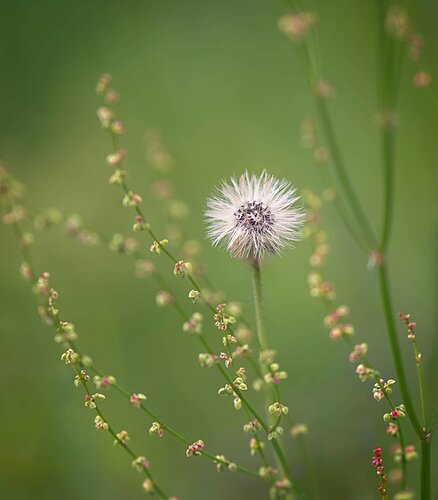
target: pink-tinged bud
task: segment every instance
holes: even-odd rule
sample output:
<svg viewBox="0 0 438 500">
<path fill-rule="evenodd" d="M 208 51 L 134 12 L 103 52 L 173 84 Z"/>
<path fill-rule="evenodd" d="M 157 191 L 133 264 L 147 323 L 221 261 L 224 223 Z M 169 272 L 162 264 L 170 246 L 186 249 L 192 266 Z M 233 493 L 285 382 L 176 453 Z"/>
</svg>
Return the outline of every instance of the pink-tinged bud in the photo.
<svg viewBox="0 0 438 500">
<path fill-rule="evenodd" d="M 342 335 L 342 331 L 340 327 L 335 327 L 330 330 L 329 336 L 331 340 L 338 340 Z"/>
<path fill-rule="evenodd" d="M 315 86 L 314 90 L 316 95 L 321 98 L 330 98 L 334 96 L 334 90 L 330 83 L 322 80 L 318 82 Z"/>
<path fill-rule="evenodd" d="M 149 468 L 149 462 L 144 456 L 140 456 L 136 458 L 136 459 L 132 461 L 132 464 L 133 468 L 139 472 L 141 472 Z"/>
<path fill-rule="evenodd" d="M 413 80 L 415 87 L 420 88 L 424 88 L 428 87 L 431 83 L 431 77 L 430 73 L 424 71 L 420 71 L 415 74 Z"/>
<path fill-rule="evenodd" d="M 136 408 L 140 408 L 142 401 L 146 400 L 147 399 L 145 395 L 141 393 L 135 394 L 137 393 L 135 393 L 130 396 L 130 401 L 132 405 Z"/>
<path fill-rule="evenodd" d="M 199 440 L 193 443 L 194 444 L 189 445 L 186 451 L 186 456 L 188 457 L 201 455 L 202 451 L 204 447 L 204 442 L 201 440 Z"/>
<path fill-rule="evenodd" d="M 99 94 L 103 94 L 105 93 L 112 78 L 110 74 L 106 73 L 102 75 L 101 76 L 96 85 L 96 92 Z"/>
<path fill-rule="evenodd" d="M 389 423 L 386 429 L 387 434 L 394 436 L 396 436 L 398 431 L 398 425 L 394 423 L 390 422 L 392 423 Z"/>
<path fill-rule="evenodd" d="M 174 301 L 174 297 L 169 293 L 166 291 L 161 290 L 157 292 L 156 299 L 156 303 L 158 307 L 164 307 L 170 304 Z"/>
<path fill-rule="evenodd" d="M 336 311 L 334 311 L 329 314 L 325 316 L 324 321 L 324 325 L 327 329 L 328 328 L 335 326 L 339 319 L 338 315 L 337 315 Z"/>
<path fill-rule="evenodd" d="M 105 94 L 104 101 L 106 104 L 110 105 L 114 104 L 118 101 L 119 97 L 119 95 L 116 91 L 112 89 L 108 89 Z"/>
<path fill-rule="evenodd" d="M 307 34 L 311 28 L 315 23 L 317 19 L 313 13 L 309 12 L 301 12 L 294 15 L 287 15 L 280 18 L 278 23 L 278 27 L 281 32 L 290 38 L 296 41 L 301 41 Z"/>
<path fill-rule="evenodd" d="M 175 262 L 174 271 L 174 276 L 184 278 L 190 275 L 192 271 L 192 266 L 190 262 L 186 262 L 182 260 L 181 260 L 176 263 Z"/>
<path fill-rule="evenodd" d="M 107 156 L 106 160 L 109 165 L 114 166 L 119 166 L 124 158 L 125 158 L 127 154 L 127 150 L 125 149 L 119 149 L 114 153 L 107 155 Z"/>
<path fill-rule="evenodd" d="M 410 37 L 409 55 L 410 59 L 414 61 L 418 61 L 421 55 L 421 54 L 423 47 L 423 37 L 417 33 L 413 33 Z"/>
<path fill-rule="evenodd" d="M 109 128 L 112 122 L 113 118 L 113 112 L 109 109 L 105 107 L 100 107 L 97 111 L 97 115 L 99 120 L 101 124 L 104 128 Z"/>
<path fill-rule="evenodd" d="M 123 206 L 126 207 L 130 208 L 131 207 L 135 207 L 141 204 L 142 200 L 142 197 L 138 194 L 134 193 L 130 190 L 124 197 L 122 201 Z"/>
<path fill-rule="evenodd" d="M 382 265 L 384 261 L 384 258 L 381 252 L 377 250 L 372 250 L 369 255 L 368 262 L 368 269 L 373 269 Z"/>
<path fill-rule="evenodd" d="M 384 397 L 384 392 L 380 390 L 378 390 L 373 393 L 374 400 L 379 401 L 383 399 Z"/>
<path fill-rule="evenodd" d="M 125 130 L 122 124 L 119 120 L 114 120 L 111 124 L 111 130 L 113 133 L 114 134 L 120 136 L 124 134 L 125 132 Z"/>
</svg>

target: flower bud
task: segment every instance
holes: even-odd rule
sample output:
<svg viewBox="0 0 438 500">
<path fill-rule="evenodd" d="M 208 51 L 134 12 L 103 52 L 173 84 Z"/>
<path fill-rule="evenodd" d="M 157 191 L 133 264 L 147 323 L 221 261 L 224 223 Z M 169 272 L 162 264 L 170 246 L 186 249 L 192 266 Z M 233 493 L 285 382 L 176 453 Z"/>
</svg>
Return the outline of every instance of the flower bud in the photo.
<svg viewBox="0 0 438 500">
<path fill-rule="evenodd" d="M 174 276 L 184 278 L 190 275 L 192 271 L 192 266 L 190 262 L 186 262 L 182 260 L 180 260 L 175 264 L 174 269 Z"/>
</svg>

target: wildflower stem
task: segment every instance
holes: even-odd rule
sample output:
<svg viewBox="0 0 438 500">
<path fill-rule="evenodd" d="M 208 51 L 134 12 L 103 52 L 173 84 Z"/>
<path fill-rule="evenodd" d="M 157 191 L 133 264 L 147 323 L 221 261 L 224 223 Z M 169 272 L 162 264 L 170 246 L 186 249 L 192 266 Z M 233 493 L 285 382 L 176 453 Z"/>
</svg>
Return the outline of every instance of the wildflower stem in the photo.
<svg viewBox="0 0 438 500">
<path fill-rule="evenodd" d="M 304 459 L 304 461 L 309 472 L 309 476 L 311 484 L 312 498 L 319 500 L 320 496 L 319 487 L 319 483 L 317 474 L 314 463 L 311 457 L 307 443 L 305 437 L 301 435 L 296 438 L 298 442 L 301 449 L 301 455 Z"/>
<path fill-rule="evenodd" d="M 425 436 L 421 443 L 422 456 L 421 461 L 421 500 L 429 500 L 431 497 L 431 473 L 430 469 L 431 465 L 431 433 L 425 430 Z"/>
<path fill-rule="evenodd" d="M 400 347 L 397 337 L 397 332 L 392 311 L 393 311 L 387 272 L 385 263 L 382 263 L 378 268 L 379 283 L 385 320 L 393 359 L 399 385 L 402 396 L 407 412 L 409 418 L 416 433 L 422 441 L 424 437 L 424 431 L 418 419 L 410 394 L 401 355 Z"/>
<path fill-rule="evenodd" d="M 174 296 L 174 299 L 171 304 L 184 321 L 189 321 L 190 316 L 184 309 Z M 159 286 L 165 290 L 170 291 L 170 287 L 162 276 L 156 271 L 154 271 L 153 276 Z M 239 397 L 246 406 L 252 413 L 254 417 L 260 420 L 256 412 L 246 400 L 245 398 L 240 395 Z M 209 354 L 214 354 L 214 352 L 203 336 L 199 336 L 200 341 L 207 350 Z M 248 359 L 258 375 L 261 376 L 261 372 L 252 357 L 248 357 Z M 232 381 L 221 365 L 217 365 L 223 375 L 224 373 L 228 382 L 233 385 Z M 206 301 L 205 301 L 215 313 L 217 311 Z M 265 430 L 268 431 L 268 427 L 265 423 Z M 228 327 L 230 331 L 232 331 L 230 325 Z M 137 252 L 138 257 L 142 255 Z M 129 395 L 125 390 L 125 395 Z M 99 374 L 95 368 L 93 369 Z M 118 390 L 121 390 L 120 386 Z M 239 340 L 238 343 L 240 345 Z"/>
<path fill-rule="evenodd" d="M 225 379 L 232 388 L 234 392 L 257 420 L 258 420 L 263 428 L 268 434 L 270 427 L 258 414 L 243 395 L 241 390 L 237 388 L 225 369 L 221 364 L 216 364 L 219 370 Z M 275 454 L 279 461 L 286 477 L 290 478 L 289 468 L 282 449 L 277 438 L 271 441 Z M 149 235 L 157 244 L 159 249 L 166 255 L 176 264 L 178 261 L 168 249 L 160 242 L 148 224 L 146 230 Z M 115 154 L 119 149 L 119 139 L 116 133 L 112 129 L 110 133 Z M 213 354 L 213 352 L 203 335 L 199 335 L 199 338 L 209 354 Z M 130 192 L 126 180 L 122 177 L 121 186 L 126 196 L 129 196 Z M 199 286 L 191 274 L 188 274 L 187 278 L 198 292 L 201 291 Z M 133 207 L 138 216 L 143 220 L 146 220 L 140 208 L 136 202 Z M 212 312 L 216 313 L 215 307 L 204 299 L 205 302 Z M 261 314 L 261 293 L 260 297 L 258 310 L 260 315 L 257 320 L 262 321 Z M 292 481 L 292 487 L 297 493 L 301 494 L 300 490 Z M 259 292 L 261 292 L 261 282 L 259 276 Z M 267 342 L 261 342 L 260 345 L 261 349 Z M 261 338 L 260 335 L 264 336 L 264 333 L 259 333 L 259 342 Z M 265 330 L 260 330 L 260 322 L 257 330 L 262 332 Z M 121 161 L 117 168 L 121 169 Z M 230 333 L 232 333 L 232 329 L 228 326 Z"/>
<path fill-rule="evenodd" d="M 340 194 L 335 192 L 333 202 L 338 213 L 347 229 L 360 248 L 368 253 L 370 249 L 368 244 L 361 231 L 357 229 L 354 222 L 350 220 L 350 215 L 348 211 Z M 324 182 L 328 188 L 334 188 L 334 182 L 332 182 L 330 173 L 328 169 L 323 166 L 319 170 L 321 171 Z"/>
<path fill-rule="evenodd" d="M 263 362 L 262 357 L 262 353 L 268 349 L 263 310 L 263 296 L 260 263 L 261 262 L 255 261 L 252 263 L 253 279 L 253 289 L 255 310 L 257 334 L 260 352 L 260 356 L 259 363 L 263 378 L 265 376 L 269 371 L 267 367 Z M 270 391 L 268 385 L 263 379 L 263 384 L 265 404 L 265 411 L 267 413 L 270 402 Z"/>
<path fill-rule="evenodd" d="M 339 182 L 343 189 L 351 209 L 366 240 L 368 245 L 372 248 L 377 246 L 377 241 L 360 201 L 355 191 L 348 174 L 342 157 L 328 108 L 325 96 L 318 95 L 314 87 L 320 79 L 320 75 L 313 62 L 315 58 L 312 54 L 312 52 L 318 51 L 318 47 L 311 48 L 309 43 L 305 39 L 302 43 L 302 49 L 306 63 L 307 78 L 311 88 L 315 101 L 316 107 L 319 117 L 328 145 Z"/>
<path fill-rule="evenodd" d="M 393 38 L 389 40 L 384 28 L 385 17 L 384 6 L 382 2 L 377 2 L 377 9 L 380 53 L 386 47 L 390 64 L 381 64 L 382 81 L 381 88 L 381 103 L 382 111 L 387 114 L 382 127 L 382 144 L 385 190 L 385 208 L 380 250 L 384 258 L 388 245 L 392 221 L 394 189 L 394 163 L 395 135 L 393 114 L 397 100 L 404 57 L 400 47 L 401 42 Z M 422 455 L 421 478 L 421 499 L 430 499 L 430 446 L 431 436 L 426 427 L 422 370 L 417 362 L 417 370 L 423 426 L 419 423 L 411 397 L 405 376 L 392 309 L 387 271 L 384 263 L 378 268 L 380 286 L 388 335 L 400 388 L 409 417 L 416 433 L 421 441 Z"/>
<path fill-rule="evenodd" d="M 416 364 L 419 391 L 421 410 L 422 416 L 423 428 L 427 428 L 427 420 L 425 407 L 424 388 L 424 383 L 422 363 L 417 361 Z M 417 347 L 415 343 L 413 343 L 413 348 L 416 361 L 419 357 L 419 353 Z"/>
<path fill-rule="evenodd" d="M 259 345 L 262 352 L 267 349 L 267 341 L 264 321 L 263 310 L 262 288 L 261 275 L 260 265 L 257 261 L 252 264 L 253 276 L 253 288 L 255 308 L 256 322 L 257 333 Z M 262 371 L 266 371 L 266 367 L 262 363 L 261 365 Z"/>
<path fill-rule="evenodd" d="M 100 416 L 102 420 L 108 424 L 108 430 L 113 437 L 125 450 L 134 460 L 137 456 L 128 445 L 119 438 L 114 430 L 108 422 L 108 421 L 104 416 L 97 404 L 95 408 L 96 413 Z M 147 467 L 141 467 L 147 477 L 152 481 L 155 492 L 160 495 L 164 500 L 169 498 L 156 483 L 150 471 Z M 86 394 L 91 397 L 92 395 L 85 380 L 82 379 L 81 382 Z M 73 368 L 77 376 L 81 376 L 79 370 L 73 364 Z"/>
<path fill-rule="evenodd" d="M 175 264 L 179 261 L 170 251 L 166 246 L 162 244 L 160 240 L 148 224 L 146 231 L 152 240 L 152 241 L 157 243 L 160 250 Z M 212 304 L 205 298 L 201 292 L 201 288 L 191 273 L 188 273 L 187 278 L 193 286 L 195 290 L 200 293 L 203 301 L 210 310 L 215 314 L 216 310 L 213 304 Z M 112 131 L 110 132 L 114 153 L 116 153 L 119 149 L 119 137 Z M 133 208 L 137 214 L 142 220 L 146 220 L 146 219 L 140 207 L 136 204 Z M 121 186 L 125 194 L 127 195 L 131 192 L 125 179 L 122 179 Z M 258 368 L 253 359 L 249 356 L 249 362 L 257 373 Z M 228 325 L 228 329 L 231 335 L 233 332 L 231 325 Z M 242 343 L 238 340 L 237 344 L 241 347 Z M 118 170 L 123 166 L 121 161 Z M 180 309 L 177 305 L 176 309 Z"/>
<path fill-rule="evenodd" d="M 24 260 L 28 264 L 30 272 L 30 280 L 32 284 L 36 282 L 37 276 L 32 261 L 31 253 L 28 247 L 22 243 L 23 239 L 23 232 L 20 224 L 16 221 L 12 226 Z M 182 436 L 169 426 L 162 424 L 164 428 L 174 437 L 185 444 L 190 444 L 192 442 Z M 135 460 L 136 456 L 128 446 L 119 439 L 108 423 L 108 429 L 113 436 Z M 261 478 L 257 472 L 236 465 L 236 470 L 256 478 Z M 156 491 L 164 500 L 168 498 L 156 484 L 153 480 L 149 470 L 143 468 L 146 474 L 153 483 Z M 143 404 L 139 404 L 143 411 L 156 421 L 159 421 L 159 417 Z M 220 462 L 228 466 L 228 462 L 215 457 L 203 449 L 202 454 L 216 462 Z M 116 383 L 114 385 L 115 389 L 130 400 L 130 395 L 128 391 Z M 61 321 L 57 315 L 51 315 L 56 329 L 61 327 Z M 68 346 L 80 355 L 80 352 L 72 340 L 67 341 Z M 103 373 L 94 366 L 91 366 L 91 371 L 103 377 Z M 87 394 L 92 396 L 85 381 L 82 379 L 82 384 Z M 99 408 L 96 406 L 95 410 L 102 419 L 107 422 Z M 188 318 L 183 309 L 179 307 L 177 309 L 184 318 Z M 75 366 L 74 367 L 76 374 L 80 374 Z M 253 415 L 258 418 L 257 414 L 252 410 Z M 219 366 L 222 370 L 224 373 L 223 367 Z M 244 398 L 240 395 L 242 402 Z M 209 352 L 212 352 L 210 348 L 208 347 Z M 252 408 L 247 403 L 248 408 Z"/>
<path fill-rule="evenodd" d="M 263 300 L 261 274 L 259 262 L 256 261 L 252 263 L 253 277 L 253 286 L 257 332 L 261 353 L 267 349 L 267 339 L 266 335 L 263 311 Z M 278 439 L 273 439 L 272 444 L 276 453 L 276 456 L 286 476 L 290 477 L 289 467 Z M 270 399 L 269 388 L 265 381 L 264 386 L 265 405 L 266 411 L 270 403 Z M 266 366 L 265 366 L 260 359 L 261 368 L 263 376 L 268 371 Z"/>
<path fill-rule="evenodd" d="M 157 242 L 158 246 L 163 253 L 175 264 L 179 261 L 161 242 L 149 225 L 146 230 L 152 240 L 153 241 Z M 119 146 L 119 138 L 114 132 L 110 132 L 114 153 L 118 152 Z M 201 289 L 194 277 L 190 274 L 188 274 L 187 278 L 193 286 L 195 290 L 201 293 Z M 257 364 L 251 356 L 247 356 L 251 367 L 254 369 L 258 376 L 262 376 Z M 213 304 L 212 304 L 201 295 L 203 301 L 210 310 L 215 314 L 216 310 Z M 128 185 L 124 178 L 121 183 L 122 189 L 126 195 L 130 192 Z M 144 220 L 146 220 L 141 209 L 137 204 L 133 207 L 138 216 L 139 216 Z M 230 334 L 233 334 L 233 330 L 230 324 L 228 327 Z M 238 339 L 237 343 L 240 347 L 243 344 Z M 174 306 L 178 310 L 182 309 L 178 306 Z M 122 165 L 121 162 L 118 168 L 121 169 Z"/>
<path fill-rule="evenodd" d="M 269 463 L 266 457 L 266 454 L 264 453 L 263 446 L 259 437 L 256 429 L 255 428 L 252 432 L 253 436 L 257 443 L 257 450 L 260 455 L 260 456 L 265 467 L 269 467 Z M 249 419 L 253 418 L 252 417 L 247 408 L 245 406 L 244 409 Z"/>
<path fill-rule="evenodd" d="M 398 428 L 397 433 L 397 437 L 399 441 L 400 445 L 401 459 L 401 489 L 404 490 L 406 489 L 407 479 L 407 467 L 406 450 L 403 432 L 400 419 L 397 424 Z M 380 381 L 379 376 L 375 377 L 376 382 L 380 385 L 383 391 L 385 398 L 393 411 L 397 411 L 388 393 L 384 389 Z"/>
<path fill-rule="evenodd" d="M 333 161 L 340 183 L 343 188 L 352 210 L 367 239 L 367 243 L 372 247 L 376 247 L 376 239 L 351 182 L 344 164 L 331 119 L 325 98 L 315 95 L 316 105 L 331 153 Z"/>
<path fill-rule="evenodd" d="M 192 441 L 184 437 L 176 431 L 171 427 L 160 420 L 158 416 L 147 407 L 144 403 L 140 403 L 140 408 L 150 417 L 155 421 L 160 422 L 162 428 L 170 434 L 176 439 L 181 442 L 187 445 L 192 444 Z M 259 474 L 246 468 L 236 465 L 236 470 L 238 471 L 254 477 L 261 478 Z M 223 465 L 228 465 L 228 462 L 222 460 L 217 458 L 205 450 L 202 450 L 200 453 L 215 462 L 219 462 L 225 464 Z M 117 383 L 112 386 L 119 392 L 129 399 L 131 394 Z M 96 374 L 102 375 L 102 372 L 98 371 L 93 365 L 91 368 Z"/>
<path fill-rule="evenodd" d="M 385 192 L 384 213 L 384 217 L 381 240 L 380 250 L 383 254 L 386 251 L 389 241 L 392 224 L 393 214 L 394 182 L 394 158 L 395 132 L 394 127 L 390 124 L 382 125 L 382 150 L 384 166 L 384 186 Z"/>
<path fill-rule="evenodd" d="M 403 491 L 406 487 L 407 479 L 407 463 L 405 446 L 401 423 L 398 419 L 397 425 L 398 429 L 397 434 L 397 438 L 400 444 L 401 462 L 401 474 L 402 472 L 401 481 Z M 363 364 L 374 372 L 374 379 L 376 383 L 381 389 L 385 399 L 391 411 L 396 411 L 396 408 L 382 382 L 381 381 L 380 376 L 368 360 L 366 354 L 362 354 L 361 357 Z M 354 346 L 351 338 L 343 336 L 344 340 L 347 345 L 350 349 Z"/>
<path fill-rule="evenodd" d="M 186 445 L 190 445 L 193 441 L 183 436 L 174 429 L 160 419 L 158 415 L 148 408 L 144 403 L 140 402 L 139 405 L 140 409 L 148 415 L 151 419 L 160 423 L 164 431 L 166 431 L 176 439 Z M 111 386 L 130 401 L 131 394 L 117 382 Z M 260 479 L 259 473 L 237 465 L 236 470 L 238 471 Z M 200 453 L 215 462 L 220 462 L 227 466 L 228 463 L 219 459 L 204 449 Z M 104 374 L 93 365 L 89 368 L 95 373 L 101 376 Z"/>
<path fill-rule="evenodd" d="M 383 257 L 385 257 L 389 241 L 393 215 L 395 155 L 395 144 L 394 111 L 397 100 L 404 56 L 400 46 L 400 41 L 388 37 L 384 30 L 385 14 L 382 2 L 377 2 L 377 7 L 380 53 L 386 52 L 388 60 L 381 63 L 381 69 L 382 77 L 380 103 L 384 114 L 382 128 L 382 151 L 385 189 L 384 194 L 384 216 L 380 248 Z M 385 262 L 378 269 L 380 288 L 388 336 L 401 393 L 410 419 L 416 433 L 421 441 L 422 453 L 421 484 L 422 499 L 430 498 L 430 435 L 427 430 L 424 403 L 423 380 L 421 367 L 417 364 L 417 370 L 423 426 L 419 422 L 410 394 L 406 378 L 393 314 L 388 277 Z"/>
</svg>

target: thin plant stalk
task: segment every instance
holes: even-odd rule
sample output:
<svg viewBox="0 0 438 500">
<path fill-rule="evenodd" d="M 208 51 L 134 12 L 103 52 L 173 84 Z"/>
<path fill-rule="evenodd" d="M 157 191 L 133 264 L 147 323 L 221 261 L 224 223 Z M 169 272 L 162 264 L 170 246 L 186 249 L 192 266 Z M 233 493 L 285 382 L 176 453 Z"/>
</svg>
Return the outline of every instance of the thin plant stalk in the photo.
<svg viewBox="0 0 438 500">
<path fill-rule="evenodd" d="M 431 473 L 430 469 L 431 465 L 431 448 L 432 432 L 426 427 L 422 427 L 416 414 L 414 405 L 409 392 L 399 345 L 397 338 L 397 332 L 393 314 L 389 284 L 385 263 L 383 263 L 378 269 L 380 287 L 385 319 L 393 358 L 397 374 L 400 389 L 408 415 L 415 431 L 421 442 L 421 478 L 420 483 L 422 500 L 429 500 L 431 497 Z"/>
<path fill-rule="evenodd" d="M 260 261 L 255 261 L 251 264 L 253 275 L 253 288 L 255 311 L 257 333 L 260 349 L 260 365 L 263 376 L 269 371 L 266 366 L 262 361 L 262 353 L 267 350 L 268 347 L 263 310 L 263 300 L 262 285 L 260 265 Z M 270 402 L 270 389 L 266 383 L 264 383 L 264 400 L 266 413 L 268 409 Z M 279 454 L 280 463 L 287 476 L 289 476 L 287 469 L 286 470 L 280 455 Z M 276 428 L 281 418 L 281 414 L 277 420 L 278 421 L 272 424 L 272 428 Z M 278 448 L 281 449 L 281 444 L 276 438 L 274 441 Z"/>
<path fill-rule="evenodd" d="M 384 161 L 384 178 L 385 182 L 384 197 L 384 217 L 381 242 L 377 242 L 345 169 L 327 105 L 324 97 L 318 96 L 312 88 L 320 118 L 335 165 L 335 170 L 350 206 L 372 249 L 379 250 L 383 261 L 389 241 L 393 210 L 394 139 L 392 127 L 383 127 L 382 146 Z M 387 332 L 395 368 L 401 391 L 409 418 L 417 435 L 421 439 L 422 452 L 421 492 L 424 499 L 430 499 L 430 449 L 431 433 L 420 425 L 410 394 L 406 378 L 394 321 L 387 274 L 385 263 L 378 266 L 379 282 Z M 389 65 L 391 73 L 381 85 L 382 103 L 389 103 L 391 112 L 393 110 L 398 92 L 401 70 L 403 59 L 397 51 L 395 64 L 392 59 Z M 303 46 L 307 61 L 312 60 L 307 42 L 303 40 Z M 384 17 L 382 2 L 378 2 L 380 26 Z M 394 39 L 389 48 L 386 43 L 385 56 L 394 51 Z M 318 75 L 311 73 L 308 77 L 310 83 L 317 81 Z M 391 113 L 383 118 L 391 123 L 392 117 Z M 312 64 L 306 64 L 307 72 L 313 68 Z M 385 36 L 381 33 L 378 40 L 383 41 Z M 388 91 L 393 93 L 388 99 Z"/>
<path fill-rule="evenodd" d="M 20 243 L 23 233 L 20 224 L 14 223 L 13 227 L 19 243 L 20 248 L 23 254 L 24 261 L 28 263 L 31 271 L 32 281 L 36 279 L 37 276 L 33 267 L 31 254 L 28 248 Z M 156 414 L 146 407 L 145 403 L 140 403 L 140 408 L 153 419 L 160 422 L 164 430 L 166 430 L 174 437 L 180 441 L 188 445 L 192 444 L 192 442 L 180 434 L 168 425 L 163 423 Z M 113 429 L 109 425 L 108 429 L 115 439 L 118 441 L 134 460 L 137 456 L 128 446 L 119 439 Z M 260 475 L 256 472 L 241 466 L 236 465 L 236 471 L 255 477 L 260 479 Z M 205 450 L 201 450 L 201 454 L 206 457 L 217 463 L 221 463 L 227 465 L 230 463 L 216 457 Z M 112 384 L 116 391 L 124 395 L 129 401 L 131 394 L 119 384 Z M 152 481 L 157 492 L 164 498 L 168 498 L 156 484 L 151 475 L 149 470 L 144 468 L 146 474 Z M 67 345 L 80 355 L 80 352 L 74 342 L 68 340 Z M 100 376 L 104 376 L 102 372 L 93 365 L 90 368 L 92 372 Z M 61 322 L 57 315 L 52 317 L 56 327 L 61 327 Z M 100 409 L 96 405 L 96 412 L 105 422 L 109 422 L 103 415 Z M 87 394 L 91 396 L 87 383 L 82 379 L 82 384 Z"/>
<path fill-rule="evenodd" d="M 217 367 L 224 378 L 242 402 L 260 424 L 266 432 L 269 432 L 270 427 L 248 401 L 241 391 L 234 385 L 233 381 L 223 366 L 218 363 Z M 271 443 L 274 453 L 277 458 L 286 477 L 290 478 L 290 470 L 285 456 L 280 444 L 277 439 L 272 439 Z M 157 242 L 159 248 L 175 265 L 178 261 L 175 256 L 162 244 L 148 224 L 145 230 L 154 242 Z M 119 150 L 118 136 L 111 129 L 110 133 L 115 154 Z M 200 340 L 209 354 L 214 353 L 205 338 L 201 334 Z M 144 221 L 147 221 L 139 205 L 135 204 L 133 208 L 139 217 Z M 121 186 L 126 196 L 131 192 L 128 186 L 126 180 L 122 177 Z M 188 279 L 196 290 L 200 292 L 200 288 L 193 276 L 189 273 Z M 301 494 L 300 488 L 291 480 L 293 489 L 299 494 Z M 216 309 L 208 301 L 204 300 L 208 307 L 215 313 Z M 120 170 L 122 166 L 122 161 L 116 168 Z"/>
</svg>

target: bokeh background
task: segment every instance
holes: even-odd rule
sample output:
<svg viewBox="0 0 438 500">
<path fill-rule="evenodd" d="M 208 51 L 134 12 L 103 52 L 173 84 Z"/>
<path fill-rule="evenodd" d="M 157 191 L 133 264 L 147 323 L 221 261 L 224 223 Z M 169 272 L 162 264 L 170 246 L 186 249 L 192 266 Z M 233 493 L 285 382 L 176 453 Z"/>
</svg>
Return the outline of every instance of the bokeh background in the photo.
<svg viewBox="0 0 438 500">
<path fill-rule="evenodd" d="M 234 261 L 205 242 L 202 211 L 206 197 L 221 179 L 248 169 L 258 172 L 265 168 L 276 175 L 292 179 L 299 189 L 322 190 L 321 178 L 308 152 L 300 147 L 300 122 L 315 112 L 296 49 L 277 31 L 277 20 L 284 12 L 284 4 L 259 0 L 128 2 L 78 0 L 74 2 L 3 0 L 0 22 L 1 161 L 29 187 L 29 202 L 35 209 L 54 206 L 66 213 L 79 213 L 87 225 L 106 233 L 130 233 L 131 215 L 121 207 L 120 192 L 107 183 L 109 171 L 104 161 L 110 143 L 97 121 L 94 85 L 101 72 L 111 72 L 122 97 L 116 108 L 127 129 L 125 141 L 132 186 L 145 197 L 145 210 L 159 233 L 167 222 L 162 206 L 149 195 L 153 173 L 144 153 L 144 130 L 160 127 L 176 163 L 172 180 L 191 210 L 184 227 L 188 235 L 203 242 L 203 261 L 213 282 L 244 305 L 246 316 L 252 317 L 250 276 L 244 263 Z M 54 229 L 37 236 L 34 252 L 38 271 L 49 270 L 59 292 L 63 316 L 76 324 L 82 347 L 103 370 L 116 376 L 123 385 L 148 395 L 150 405 L 163 419 L 193 439 L 203 438 L 209 449 L 256 468 L 241 428 L 245 418 L 231 408 L 231 402 L 216 395 L 222 381 L 214 370 L 200 370 L 197 361 L 199 346 L 195 338 L 182 334 L 180 320 L 171 310 L 156 309 L 154 282 L 135 280 L 132 260 L 112 254 L 105 248 L 88 249 Z M 142 499 L 141 478 L 131 467 L 129 459 L 106 434 L 94 431 L 92 414 L 83 407 L 82 394 L 73 388 L 71 372 L 61 362 L 50 330 L 39 321 L 31 292 L 18 275 L 20 257 L 10 228 L 0 227 L 1 406 L 0 497 L 7 499 Z M 372 399 L 370 386 L 358 382 L 343 345 L 330 342 L 322 323 L 324 306 L 309 296 L 306 280 L 310 245 L 302 241 L 294 251 L 268 261 L 265 273 L 266 304 L 270 342 L 290 376 L 282 388 L 294 418 L 310 426 L 309 442 L 324 498 L 375 499 L 376 476 L 370 465 L 371 449 L 375 445 L 389 446 L 382 420 L 383 406 Z M 410 311 L 418 322 L 418 340 L 424 355 L 429 402 L 436 399 L 438 244 L 437 194 L 438 110 L 427 91 L 415 89 L 411 82 L 414 68 L 407 64 L 401 93 L 397 155 L 395 223 L 390 251 L 390 269 L 396 311 Z M 326 78 L 337 88 L 331 108 L 350 173 L 376 229 L 382 212 L 382 174 L 376 125 L 376 36 L 374 2 L 334 0 L 317 4 Z M 116 429 L 128 428 L 133 446 L 149 458 L 158 482 L 185 500 L 267 498 L 261 485 L 236 474 L 217 474 L 208 460 L 186 458 L 182 447 L 169 437 L 158 439 L 148 436 L 149 421 L 113 393 L 103 404 Z M 359 339 L 370 343 L 370 356 L 388 379 L 394 374 L 384 330 L 375 273 L 367 269 L 367 257 L 354 244 L 331 206 L 323 214 L 332 250 L 325 274 L 336 282 L 340 302 L 349 303 Z M 438 76 L 437 2 L 430 0 L 408 2 L 415 27 L 426 37 L 424 65 Z M 300 454 L 291 440 L 287 452 L 301 481 L 305 481 Z M 415 368 L 408 343 L 401 340 L 413 388 Z M 415 487 L 419 464 L 409 465 L 410 483 Z M 162 272 L 171 278 L 171 268 L 164 259 L 159 260 Z M 182 298 L 185 287 L 178 283 Z"/>
</svg>

